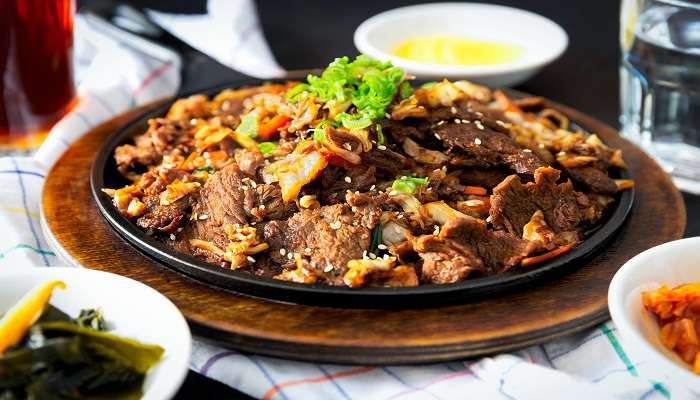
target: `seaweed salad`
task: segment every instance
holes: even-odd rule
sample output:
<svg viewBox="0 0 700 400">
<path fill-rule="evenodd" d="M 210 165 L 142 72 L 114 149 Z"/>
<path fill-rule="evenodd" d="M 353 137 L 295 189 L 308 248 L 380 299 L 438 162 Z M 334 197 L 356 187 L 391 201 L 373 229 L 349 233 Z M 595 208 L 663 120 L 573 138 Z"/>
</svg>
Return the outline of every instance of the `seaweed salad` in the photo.
<svg viewBox="0 0 700 400">
<path fill-rule="evenodd" d="M 23 399 L 138 399 L 142 397 L 142 388 L 146 374 L 161 358 L 164 351 L 160 346 L 142 344 L 134 340 L 117 336 L 108 332 L 110 327 L 99 309 L 85 309 L 75 319 L 47 302 L 55 288 L 65 289 L 65 283 L 58 281 L 50 281 L 38 286 L 28 293 L 0 319 L 0 400 Z"/>
</svg>

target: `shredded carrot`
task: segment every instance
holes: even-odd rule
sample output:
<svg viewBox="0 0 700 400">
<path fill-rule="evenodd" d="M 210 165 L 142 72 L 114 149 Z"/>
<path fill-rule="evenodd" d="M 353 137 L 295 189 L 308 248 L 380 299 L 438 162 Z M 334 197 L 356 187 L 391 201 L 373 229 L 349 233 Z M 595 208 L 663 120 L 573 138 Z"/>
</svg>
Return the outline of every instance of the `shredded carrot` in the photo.
<svg viewBox="0 0 700 400">
<path fill-rule="evenodd" d="M 487 194 L 487 189 L 482 187 L 476 186 L 465 186 L 463 190 L 462 190 L 464 194 L 473 195 L 477 195 L 482 196 Z"/>
<path fill-rule="evenodd" d="M 283 115 L 277 115 L 265 123 L 260 125 L 257 130 L 257 134 L 260 138 L 265 139 L 269 139 L 277 133 L 279 129 L 285 126 L 291 119 L 289 116 Z"/>
<path fill-rule="evenodd" d="M 543 254 L 531 257 L 524 258 L 521 262 L 522 267 L 526 267 L 540 263 L 554 258 L 569 251 L 573 248 L 573 244 L 568 244 Z"/>
</svg>

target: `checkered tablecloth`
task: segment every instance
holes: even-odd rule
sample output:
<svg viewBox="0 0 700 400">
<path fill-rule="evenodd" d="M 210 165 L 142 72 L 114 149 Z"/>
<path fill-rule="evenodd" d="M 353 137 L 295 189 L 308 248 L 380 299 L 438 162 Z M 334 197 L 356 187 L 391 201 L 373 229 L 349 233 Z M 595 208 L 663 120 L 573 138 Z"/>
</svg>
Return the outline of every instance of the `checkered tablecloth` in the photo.
<svg viewBox="0 0 700 400">
<path fill-rule="evenodd" d="M 496 355 L 492 357 L 419 366 L 346 366 L 299 362 L 245 354 L 209 345 L 195 339 L 191 362 L 191 369 L 258 398 L 275 399 L 447 399 L 455 398 L 486 399 L 632 399 L 693 398 L 692 394 L 674 382 L 652 363 L 625 352 L 614 326 L 609 322 L 588 331 L 509 354 Z M 78 21 L 76 27 L 77 77 L 79 81 L 80 105 L 56 126 L 35 157 L 0 157 L 0 224 L 2 235 L 0 247 L 0 268 L 47 267 L 64 264 L 48 245 L 40 230 L 39 202 L 46 172 L 66 147 L 87 130 L 113 115 L 139 104 L 174 93 L 179 83 L 176 61 L 157 60 L 93 33 Z M 251 13 L 255 8 L 247 1 L 229 3 L 231 7 L 240 6 L 243 12 Z"/>
</svg>

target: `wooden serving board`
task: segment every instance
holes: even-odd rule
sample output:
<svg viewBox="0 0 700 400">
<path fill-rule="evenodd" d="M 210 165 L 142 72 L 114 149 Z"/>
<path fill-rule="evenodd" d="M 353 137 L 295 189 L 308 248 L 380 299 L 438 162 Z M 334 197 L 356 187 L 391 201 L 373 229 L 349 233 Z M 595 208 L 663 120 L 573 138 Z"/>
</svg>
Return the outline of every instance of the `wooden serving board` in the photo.
<svg viewBox="0 0 700 400">
<path fill-rule="evenodd" d="M 435 308 L 388 310 L 325 308 L 269 301 L 211 287 L 174 272 L 132 248 L 113 231 L 101 217 L 90 194 L 89 175 L 94 155 L 108 136 L 145 109 L 133 110 L 96 127 L 68 149 L 46 178 L 42 204 L 44 229 L 56 250 L 65 260 L 88 268 L 117 273 L 145 283 L 168 297 L 182 312 L 196 335 L 221 345 L 249 352 L 292 359 L 353 364 L 392 364 L 442 361 L 506 351 L 540 343 L 590 327 L 608 319 L 607 292 L 610 280 L 621 265 L 639 252 L 661 243 L 681 238 L 685 228 L 686 214 L 682 197 L 662 169 L 639 149 L 619 136 L 613 128 L 568 107 L 554 106 L 589 131 L 597 133 L 609 144 L 623 149 L 626 162 L 637 183 L 635 203 L 628 220 L 610 246 L 585 265 L 563 276 L 506 294 L 464 304 Z"/>
</svg>

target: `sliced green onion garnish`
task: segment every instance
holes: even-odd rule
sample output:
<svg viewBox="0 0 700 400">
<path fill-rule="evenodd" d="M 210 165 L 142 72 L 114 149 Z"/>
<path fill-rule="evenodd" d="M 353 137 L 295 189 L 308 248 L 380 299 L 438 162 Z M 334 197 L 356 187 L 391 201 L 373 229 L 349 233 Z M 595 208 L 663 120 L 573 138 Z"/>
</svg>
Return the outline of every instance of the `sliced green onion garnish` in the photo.
<svg viewBox="0 0 700 400">
<path fill-rule="evenodd" d="M 387 106 L 391 103 L 400 87 L 402 96 L 410 91 L 410 86 L 401 85 L 404 79 L 404 72 L 390 63 L 373 60 L 361 54 L 352 62 L 346 57 L 336 58 L 319 76 L 309 75 L 306 83 L 300 84 L 287 91 L 287 97 L 292 101 L 298 101 L 304 93 L 314 97 L 320 102 L 326 103 L 332 100 L 339 103 L 350 101 L 356 110 L 354 114 L 342 113 L 335 116 L 334 120 L 349 129 L 361 129 L 371 126 L 373 122 L 384 117 Z"/>
<path fill-rule="evenodd" d="M 428 181 L 428 178 L 403 177 L 400 179 L 395 180 L 392 184 L 392 189 L 399 192 L 413 194 L 417 191 L 417 186 L 427 185 Z"/>
<path fill-rule="evenodd" d="M 251 113 L 243 117 L 240 124 L 236 129 L 236 132 L 249 137 L 257 137 L 257 122 L 255 114 Z"/>
<path fill-rule="evenodd" d="M 421 89 L 428 89 L 438 83 L 439 82 L 434 81 L 430 81 L 425 83 L 420 86 Z"/>
<path fill-rule="evenodd" d="M 409 82 L 404 81 L 400 86 L 399 89 L 399 93 L 400 97 L 402 100 L 407 98 L 410 97 L 413 92 L 413 90 Z"/>
<path fill-rule="evenodd" d="M 277 147 L 274 143 L 270 142 L 262 142 L 258 144 L 258 148 L 261 153 L 263 154 L 267 154 L 275 150 Z"/>
</svg>

